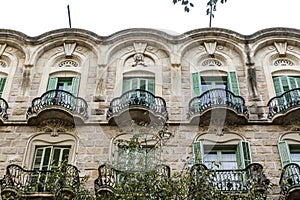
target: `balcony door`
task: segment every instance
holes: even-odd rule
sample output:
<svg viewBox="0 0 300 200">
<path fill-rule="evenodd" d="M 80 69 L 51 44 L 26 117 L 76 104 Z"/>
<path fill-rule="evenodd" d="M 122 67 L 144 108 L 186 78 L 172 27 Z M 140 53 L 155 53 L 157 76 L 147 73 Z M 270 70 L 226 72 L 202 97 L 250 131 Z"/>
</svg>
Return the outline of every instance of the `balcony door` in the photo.
<svg viewBox="0 0 300 200">
<path fill-rule="evenodd" d="M 294 76 L 289 76 L 283 75 L 285 76 L 279 76 L 273 77 L 273 82 L 275 90 L 276 96 L 279 96 L 284 93 L 293 89 L 300 88 L 300 77 Z M 297 91 L 290 92 L 285 94 L 281 100 L 280 98 L 278 104 L 280 105 L 284 105 L 288 103 L 293 101 L 295 98 L 299 98 L 300 97 L 300 93 L 297 89 Z"/>
<path fill-rule="evenodd" d="M 131 78 L 124 78 L 123 81 L 123 93 L 124 93 L 130 90 L 139 89 L 147 91 L 153 93 L 151 94 L 155 94 L 155 83 L 154 78 L 140 78 L 135 77 Z"/>
<path fill-rule="evenodd" d="M 50 77 L 49 80 L 48 84 L 47 91 L 52 90 L 63 90 L 71 93 L 75 96 L 79 95 L 78 94 L 79 89 L 80 79 L 79 77 Z"/>
<path fill-rule="evenodd" d="M 196 72 L 192 74 L 192 78 L 193 92 L 194 96 L 199 96 L 204 92 L 208 90 L 216 88 L 220 88 L 229 90 L 235 94 L 235 95 L 239 95 L 239 91 L 238 80 L 236 72 L 228 72 L 227 76 L 204 76 L 200 75 L 200 72 Z"/>
<path fill-rule="evenodd" d="M 35 149 L 35 153 L 33 163 L 33 167 L 31 167 L 35 170 L 48 170 L 52 168 L 52 167 L 56 167 L 58 166 L 64 161 L 68 162 L 70 150 L 71 147 L 69 146 L 41 146 L 43 147 L 38 147 Z"/>
</svg>

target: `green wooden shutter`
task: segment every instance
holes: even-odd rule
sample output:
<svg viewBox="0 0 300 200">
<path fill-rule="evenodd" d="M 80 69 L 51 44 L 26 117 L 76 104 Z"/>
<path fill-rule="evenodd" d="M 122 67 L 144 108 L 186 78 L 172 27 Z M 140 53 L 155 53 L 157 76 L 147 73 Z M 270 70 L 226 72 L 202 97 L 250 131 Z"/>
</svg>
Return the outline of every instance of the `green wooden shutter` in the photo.
<svg viewBox="0 0 300 200">
<path fill-rule="evenodd" d="M 297 88 L 300 88 L 300 77 L 294 77 L 297 84 Z"/>
<path fill-rule="evenodd" d="M 122 90 L 124 94 L 125 92 L 130 90 L 131 86 L 130 88 L 131 84 L 131 80 L 129 79 L 123 79 L 123 86 Z"/>
<path fill-rule="evenodd" d="M 78 94 L 80 83 L 80 77 L 73 77 L 72 80 L 72 88 L 71 92 L 74 96 L 78 96 Z"/>
<path fill-rule="evenodd" d="M 153 78 L 149 78 L 148 83 L 148 91 L 152 93 L 153 94 L 155 94 L 155 80 Z"/>
<path fill-rule="evenodd" d="M 282 94 L 282 87 L 280 78 L 282 77 L 273 77 L 273 82 L 276 95 L 276 96 L 280 96 L 278 95 Z"/>
<path fill-rule="evenodd" d="M 237 74 L 235 71 L 232 71 L 228 73 L 228 78 L 227 76 L 228 80 L 228 89 L 236 95 L 240 95 L 239 87 L 238 83 L 238 79 Z"/>
<path fill-rule="evenodd" d="M 251 154 L 250 143 L 245 141 L 240 141 L 237 146 L 237 165 L 239 169 L 243 169 L 247 166 L 252 163 L 252 158 Z"/>
<path fill-rule="evenodd" d="M 296 79 L 295 77 L 287 77 L 288 79 L 289 89 L 293 89 L 297 88 L 297 84 Z"/>
<path fill-rule="evenodd" d="M 200 72 L 194 72 L 196 73 L 192 73 L 192 77 L 193 91 L 193 95 L 196 96 L 200 96 L 201 92 L 201 79 Z"/>
<path fill-rule="evenodd" d="M 1 78 L 0 79 L 0 97 L 2 97 L 2 95 L 6 81 L 7 78 L 5 77 Z"/>
<path fill-rule="evenodd" d="M 291 158 L 290 153 L 289 146 L 287 141 L 280 141 L 278 144 L 278 148 L 281 161 L 283 167 L 288 164 L 291 163 Z"/>
<path fill-rule="evenodd" d="M 203 159 L 204 151 L 203 145 L 201 141 L 197 141 L 192 144 L 194 159 L 194 163 L 197 164 L 201 164 L 203 163 Z"/>
<path fill-rule="evenodd" d="M 56 77 L 50 77 L 48 83 L 47 91 L 52 90 L 56 90 L 57 88 L 58 78 Z"/>
</svg>

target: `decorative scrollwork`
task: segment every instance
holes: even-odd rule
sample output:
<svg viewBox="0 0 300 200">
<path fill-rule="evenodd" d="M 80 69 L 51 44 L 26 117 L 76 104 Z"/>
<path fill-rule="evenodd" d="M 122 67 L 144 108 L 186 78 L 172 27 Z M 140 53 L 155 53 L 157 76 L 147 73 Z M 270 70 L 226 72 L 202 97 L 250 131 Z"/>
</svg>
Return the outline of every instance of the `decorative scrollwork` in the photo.
<svg viewBox="0 0 300 200">
<path fill-rule="evenodd" d="M 0 66 L 4 68 L 8 67 L 7 66 L 7 63 L 5 61 L 1 60 L 0 61 Z"/>
<path fill-rule="evenodd" d="M 213 59 L 207 59 L 203 61 L 201 65 L 206 67 L 209 66 L 217 66 L 215 67 L 219 66 L 223 66 L 223 65 L 219 60 Z"/>
<path fill-rule="evenodd" d="M 287 59 L 283 58 L 285 59 L 278 59 L 274 61 L 274 66 L 294 66 L 294 64 L 291 60 Z"/>
<path fill-rule="evenodd" d="M 73 60 L 65 60 L 59 63 L 59 67 L 78 67 L 79 64 L 75 61 Z"/>
</svg>

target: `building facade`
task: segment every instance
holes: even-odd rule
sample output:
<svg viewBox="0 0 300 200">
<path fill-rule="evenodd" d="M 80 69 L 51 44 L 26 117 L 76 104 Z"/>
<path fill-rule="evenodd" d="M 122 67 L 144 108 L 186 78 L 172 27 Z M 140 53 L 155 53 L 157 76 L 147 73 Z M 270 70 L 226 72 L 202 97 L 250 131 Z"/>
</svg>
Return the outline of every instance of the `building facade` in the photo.
<svg viewBox="0 0 300 200">
<path fill-rule="evenodd" d="M 185 165 L 202 164 L 209 168 L 216 168 L 224 170 L 246 169 L 252 163 L 258 163 L 263 169 L 264 174 L 274 186 L 268 198 L 278 199 L 279 197 L 293 199 L 297 192 L 299 182 L 300 146 L 300 48 L 300 30 L 285 28 L 274 28 L 262 30 L 250 35 L 244 35 L 225 29 L 213 28 L 194 30 L 181 35 L 171 35 L 154 29 L 127 29 L 105 37 L 89 31 L 78 29 L 63 29 L 51 31 L 36 37 L 30 37 L 20 32 L 0 29 L 0 112 L 0 175 L 3 184 L 6 180 L 9 166 L 14 166 L 14 170 L 32 171 L 49 170 L 51 165 L 58 166 L 64 159 L 81 171 L 78 176 L 89 175 L 88 187 L 100 189 L 102 185 L 93 183 L 99 176 L 98 167 L 105 163 L 115 166 L 120 170 L 143 170 L 159 163 L 167 164 L 172 172 L 181 170 Z M 143 150 L 134 153 L 123 148 L 131 142 L 132 135 L 143 144 Z M 157 145 L 161 148 L 153 150 L 146 151 Z M 159 134 L 163 128 L 164 135 Z"/>
</svg>

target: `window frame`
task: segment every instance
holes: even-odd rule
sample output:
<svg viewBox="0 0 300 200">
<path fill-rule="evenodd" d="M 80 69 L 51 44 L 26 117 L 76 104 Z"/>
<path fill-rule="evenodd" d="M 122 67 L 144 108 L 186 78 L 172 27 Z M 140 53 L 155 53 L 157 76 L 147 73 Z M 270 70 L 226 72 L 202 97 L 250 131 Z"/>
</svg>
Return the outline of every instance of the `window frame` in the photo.
<svg viewBox="0 0 300 200">
<path fill-rule="evenodd" d="M 31 168 L 34 170 L 49 170 L 53 167 L 58 167 L 63 162 L 62 158 L 64 153 L 64 150 L 68 150 L 68 155 L 67 163 L 69 163 L 70 154 L 71 148 L 71 146 L 52 145 L 47 145 L 45 146 L 36 146 Z M 37 155 L 39 150 L 42 150 L 41 160 L 39 166 L 40 167 L 36 167 Z M 59 158 L 57 164 L 55 164 L 54 156 L 55 154 L 55 150 L 56 150 L 59 149 L 60 151 Z M 45 162 L 45 156 L 48 156 L 46 155 L 47 149 L 50 149 L 49 156 L 48 154 L 49 159 L 48 160 L 46 164 Z M 47 167 L 44 167 L 45 166 Z"/>
<path fill-rule="evenodd" d="M 39 132 L 35 134 L 30 138 L 29 137 L 28 143 L 27 143 L 23 161 L 22 166 L 26 166 L 28 169 L 32 169 L 33 165 L 34 158 L 35 152 L 36 147 L 47 146 L 52 146 L 50 145 L 57 146 L 70 146 L 69 159 L 69 163 L 71 164 L 75 162 L 75 157 L 78 146 L 78 141 L 79 141 L 78 137 L 73 134 L 75 133 L 68 132 L 64 132 L 58 133 L 60 134 L 53 138 L 52 134 L 47 133 L 43 132 Z"/>
<path fill-rule="evenodd" d="M 199 96 L 206 91 L 202 91 L 202 80 L 206 81 L 204 80 L 206 79 L 202 77 L 209 77 L 209 79 L 213 78 L 213 77 L 217 80 L 214 82 L 221 80 L 222 78 L 224 83 L 225 82 L 226 82 L 226 86 L 225 89 L 230 91 L 234 93 L 234 94 L 238 96 L 240 95 L 240 91 L 239 86 L 237 73 L 234 71 L 228 71 L 227 73 L 227 77 L 226 75 L 224 76 L 222 75 L 218 76 L 208 75 L 210 76 L 204 75 L 200 75 L 203 73 L 201 72 L 196 72 L 192 73 L 192 82 L 193 96 Z M 224 80 L 226 77 L 226 81 L 224 81 Z"/>
<path fill-rule="evenodd" d="M 153 93 L 151 94 L 155 94 L 155 78 L 153 77 L 123 77 L 123 80 L 122 93 L 124 93 L 130 90 L 139 89 L 141 89 Z M 141 81 L 145 81 L 145 88 L 141 88 Z M 134 87 L 134 81 L 136 81 L 136 87 Z"/>
<path fill-rule="evenodd" d="M 227 150 L 229 146 L 235 148 L 236 152 L 237 169 L 243 169 L 247 166 L 252 163 L 252 157 L 251 152 L 250 143 L 246 141 L 240 141 L 236 144 L 232 145 L 219 145 L 215 144 L 215 146 L 211 148 L 226 149 L 227 147 Z M 195 141 L 192 145 L 193 149 L 194 163 L 197 164 L 204 164 L 205 149 L 207 149 L 208 148 L 204 146 L 212 146 L 203 144 L 203 141 Z"/>
</svg>

